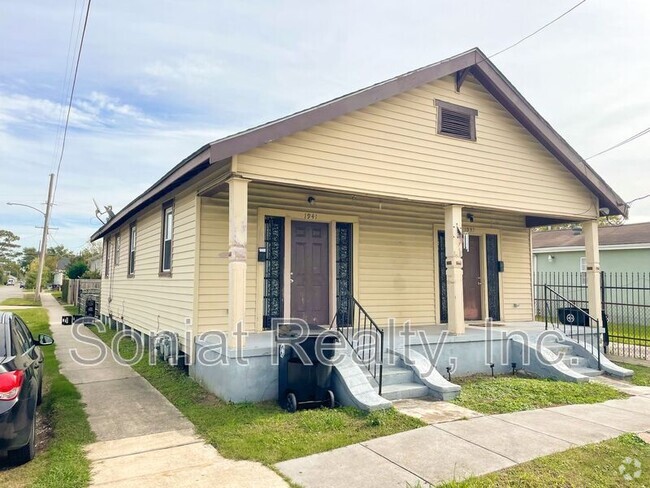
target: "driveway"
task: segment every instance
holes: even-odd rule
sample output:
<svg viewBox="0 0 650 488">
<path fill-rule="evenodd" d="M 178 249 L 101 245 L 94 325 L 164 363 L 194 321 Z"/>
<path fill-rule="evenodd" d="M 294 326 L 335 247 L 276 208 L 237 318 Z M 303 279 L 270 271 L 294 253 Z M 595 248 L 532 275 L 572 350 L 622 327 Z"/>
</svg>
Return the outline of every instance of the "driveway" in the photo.
<svg viewBox="0 0 650 488">
<path fill-rule="evenodd" d="M 22 297 L 23 295 L 23 290 L 17 285 L 11 286 L 7 286 L 3 284 L 0 284 L 0 303 L 2 303 L 5 299 L 9 298 Z"/>
</svg>

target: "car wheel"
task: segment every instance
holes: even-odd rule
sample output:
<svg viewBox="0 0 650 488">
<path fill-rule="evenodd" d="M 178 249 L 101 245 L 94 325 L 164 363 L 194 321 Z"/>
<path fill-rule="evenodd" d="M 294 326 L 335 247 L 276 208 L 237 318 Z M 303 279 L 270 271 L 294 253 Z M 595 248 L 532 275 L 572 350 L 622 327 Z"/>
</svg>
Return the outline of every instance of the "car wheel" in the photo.
<svg viewBox="0 0 650 488">
<path fill-rule="evenodd" d="M 297 399 L 294 393 L 290 393 L 287 395 L 286 406 L 286 410 L 290 413 L 295 413 L 297 410 Z"/>
<path fill-rule="evenodd" d="M 24 464 L 30 461 L 35 457 L 36 417 L 36 413 L 34 413 L 31 426 L 31 435 L 28 444 L 19 449 L 8 451 L 9 460 L 12 465 L 16 466 Z"/>
<path fill-rule="evenodd" d="M 331 409 L 336 407 L 335 401 L 335 397 L 334 393 L 330 390 L 327 390 L 325 397 L 324 403 L 326 407 Z"/>
<path fill-rule="evenodd" d="M 41 405 L 42 401 L 42 396 L 43 382 L 42 377 L 40 378 L 37 396 L 37 405 Z"/>
</svg>

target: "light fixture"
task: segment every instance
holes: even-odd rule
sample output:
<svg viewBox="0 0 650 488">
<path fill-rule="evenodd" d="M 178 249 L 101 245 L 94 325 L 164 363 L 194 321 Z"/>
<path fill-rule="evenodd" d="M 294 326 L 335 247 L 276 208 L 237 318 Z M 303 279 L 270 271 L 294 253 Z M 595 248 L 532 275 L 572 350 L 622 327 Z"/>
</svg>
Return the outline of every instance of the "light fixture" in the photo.
<svg viewBox="0 0 650 488">
<path fill-rule="evenodd" d="M 469 222 L 473 223 L 474 221 L 474 215 L 471 213 L 467 213 L 466 216 Z"/>
<path fill-rule="evenodd" d="M 316 200 L 315 197 L 311 196 L 310 195 L 307 199 L 308 204 L 311 206 L 313 206 Z"/>
<path fill-rule="evenodd" d="M 555 257 L 552 255 L 548 255 L 548 262 L 551 263 L 554 261 Z"/>
</svg>

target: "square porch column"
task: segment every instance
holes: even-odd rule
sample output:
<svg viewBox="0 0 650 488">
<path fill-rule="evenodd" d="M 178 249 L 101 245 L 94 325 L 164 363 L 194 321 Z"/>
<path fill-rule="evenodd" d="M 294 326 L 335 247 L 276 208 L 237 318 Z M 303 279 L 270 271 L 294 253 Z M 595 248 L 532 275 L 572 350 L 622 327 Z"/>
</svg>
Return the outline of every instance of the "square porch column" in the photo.
<svg viewBox="0 0 650 488">
<path fill-rule="evenodd" d="M 589 315 L 602 322 L 601 283 L 599 249 L 598 220 L 592 220 L 582 223 L 582 229 L 585 239 L 586 267 L 587 289 Z"/>
<path fill-rule="evenodd" d="M 235 332 L 245 330 L 246 305 L 246 280 L 247 258 L 247 226 L 248 204 L 248 187 L 249 181 L 240 177 L 233 177 L 228 180 L 229 190 L 229 289 L 228 323 L 230 334 L 229 343 L 232 348 L 236 345 Z"/>
<path fill-rule="evenodd" d="M 463 334 L 465 331 L 464 308 L 463 285 L 462 232 L 462 206 L 458 205 L 450 205 L 445 208 L 445 239 L 447 294 L 448 329 L 451 334 Z"/>
</svg>

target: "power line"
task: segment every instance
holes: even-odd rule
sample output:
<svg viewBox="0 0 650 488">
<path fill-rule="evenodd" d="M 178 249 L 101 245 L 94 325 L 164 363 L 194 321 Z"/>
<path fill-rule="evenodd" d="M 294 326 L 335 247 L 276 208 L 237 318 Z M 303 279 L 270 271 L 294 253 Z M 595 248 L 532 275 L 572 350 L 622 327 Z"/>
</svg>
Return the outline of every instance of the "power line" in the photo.
<svg viewBox="0 0 650 488">
<path fill-rule="evenodd" d="M 487 57 L 489 59 L 493 58 L 513 48 L 532 37 L 553 24 L 574 10 L 587 1 L 588 0 L 582 0 L 560 15 L 528 35 L 511 45 Z"/>
<path fill-rule="evenodd" d="M 628 202 L 627 203 L 626 201 L 627 205 L 629 205 L 634 202 L 645 199 L 650 197 L 650 194 L 647 194 L 647 195 L 640 197 L 634 199 Z"/>
<path fill-rule="evenodd" d="M 73 99 L 76 86 L 77 79 L 81 56 L 85 38 L 91 4 L 91 0 L 88 0 L 87 4 L 82 32 L 77 55 L 72 83 L 65 122 L 62 139 L 61 150 L 55 175 L 55 180 L 54 191 L 52 200 L 54 200 L 58 183 L 59 175 L 65 150 L 70 117 Z"/>
<path fill-rule="evenodd" d="M 622 146 L 639 138 L 646 134 L 650 133 L 650 126 L 632 136 L 604 150 L 584 159 L 588 160 L 596 157 Z"/>
<path fill-rule="evenodd" d="M 66 99 L 72 77 L 72 73 L 70 67 L 73 56 L 73 48 L 78 44 L 81 27 L 82 18 L 81 11 L 77 20 L 78 4 L 78 0 L 75 0 L 68 44 L 66 60 L 65 73 L 61 88 L 60 99 L 60 108 L 57 123 L 57 130 L 52 155 L 51 172 L 54 171 L 57 160 L 57 156 L 62 128 L 64 122 Z M 81 8 L 85 7 L 82 2 Z"/>
</svg>

